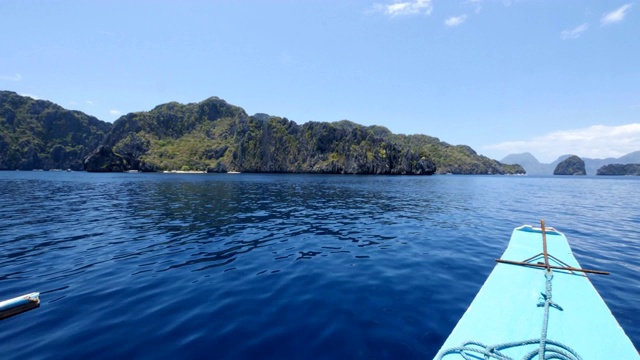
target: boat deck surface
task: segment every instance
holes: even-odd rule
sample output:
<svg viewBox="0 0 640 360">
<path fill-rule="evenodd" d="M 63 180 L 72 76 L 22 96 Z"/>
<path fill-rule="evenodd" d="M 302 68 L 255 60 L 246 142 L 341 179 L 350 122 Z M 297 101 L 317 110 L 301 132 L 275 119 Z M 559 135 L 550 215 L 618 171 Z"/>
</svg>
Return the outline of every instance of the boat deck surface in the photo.
<svg viewBox="0 0 640 360">
<path fill-rule="evenodd" d="M 532 267 L 498 263 L 440 350 L 436 358 L 440 357 L 444 350 L 462 346 L 466 341 L 476 341 L 489 346 L 506 343 L 541 338 L 545 308 L 538 305 L 543 303 L 546 283 L 545 269 Z M 552 299 L 561 309 L 551 307 L 549 311 L 547 339 L 561 343 L 572 349 L 583 359 L 640 359 L 640 355 L 586 275 L 582 273 L 554 269 L 552 281 Z M 544 262 L 542 251 L 542 231 L 530 226 L 523 226 L 514 230 L 509 244 L 501 259 L 505 260 L 522 261 L 540 254 L 533 262 Z M 564 235 L 552 229 L 546 232 L 548 254 L 564 262 L 571 267 L 580 268 Z M 499 350 L 502 354 L 514 359 L 521 359 L 527 354 L 535 352 L 539 345 L 534 344 Z M 442 359 L 463 359 L 462 355 L 458 352 L 444 355 Z M 465 353 L 469 359 L 485 359 L 479 354 Z M 564 265 L 549 257 L 549 265 Z"/>
</svg>

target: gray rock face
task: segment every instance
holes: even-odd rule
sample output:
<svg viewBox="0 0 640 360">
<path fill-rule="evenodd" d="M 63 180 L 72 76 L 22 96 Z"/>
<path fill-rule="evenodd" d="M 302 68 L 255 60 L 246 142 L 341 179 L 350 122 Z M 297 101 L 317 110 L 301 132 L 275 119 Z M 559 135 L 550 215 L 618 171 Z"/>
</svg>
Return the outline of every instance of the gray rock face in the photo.
<svg viewBox="0 0 640 360">
<path fill-rule="evenodd" d="M 125 171 L 126 167 L 124 159 L 120 156 L 116 154 L 108 146 L 100 146 L 86 158 L 84 162 L 84 167 L 87 172 L 121 172 Z"/>
<path fill-rule="evenodd" d="M 585 163 L 579 156 L 572 155 L 558 164 L 555 169 L 553 175 L 586 175 Z"/>
</svg>

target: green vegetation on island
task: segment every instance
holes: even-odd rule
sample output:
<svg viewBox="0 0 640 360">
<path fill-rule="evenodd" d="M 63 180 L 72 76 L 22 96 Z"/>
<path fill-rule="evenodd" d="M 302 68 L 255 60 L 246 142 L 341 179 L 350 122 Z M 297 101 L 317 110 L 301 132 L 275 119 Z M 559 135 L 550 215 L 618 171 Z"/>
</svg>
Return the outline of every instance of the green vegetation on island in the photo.
<svg viewBox="0 0 640 360">
<path fill-rule="evenodd" d="M 215 97 L 197 103 L 183 104 L 173 102 L 160 105 L 150 111 L 130 113 L 109 124 L 79 112 L 65 110 L 54 104 L 21 96 L 10 92 L 0 92 L 0 127 L 3 137 L 11 140 L 13 162 L 4 161 L 6 156 L 2 146 L 9 141 L 0 142 L 0 164 L 4 169 L 61 168 L 60 162 L 27 161 L 34 150 L 15 153 L 21 144 L 46 144 L 36 149 L 39 159 L 59 159 L 51 154 L 54 145 L 63 146 L 65 155 L 78 148 L 70 168 L 77 169 L 83 158 L 86 171 L 162 171 L 171 170 L 219 172 L 339 173 L 352 174 L 425 174 L 442 173 L 465 174 L 523 174 L 524 170 L 518 165 L 506 165 L 478 154 L 468 146 L 462 145 L 453 146 L 427 135 L 408 135 L 394 134 L 382 126 L 363 126 L 346 120 L 335 122 L 308 122 L 300 125 L 286 118 L 264 114 L 247 115 L 243 109 Z M 45 127 L 52 112 L 60 115 L 55 116 L 58 132 L 49 132 L 36 130 Z M 34 102 L 45 105 L 42 111 L 26 110 Z M 14 127 L 6 126 L 10 121 Z"/>
<path fill-rule="evenodd" d="M 111 129 L 112 124 L 102 121 L 78 111 L 70 111 L 48 101 L 38 100 L 7 91 L 0 91 L 0 170 L 63 169 L 82 170 L 84 160 L 90 152 L 97 148 Z"/>
</svg>

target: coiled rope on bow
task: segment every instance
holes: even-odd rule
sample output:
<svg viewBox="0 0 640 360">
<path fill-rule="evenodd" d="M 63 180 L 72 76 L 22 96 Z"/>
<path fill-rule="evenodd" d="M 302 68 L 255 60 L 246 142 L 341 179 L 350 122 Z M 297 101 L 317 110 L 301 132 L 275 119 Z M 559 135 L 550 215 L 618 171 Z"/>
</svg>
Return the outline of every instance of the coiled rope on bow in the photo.
<svg viewBox="0 0 640 360">
<path fill-rule="evenodd" d="M 459 347 L 450 348 L 441 353 L 436 359 L 441 360 L 445 355 L 458 354 L 464 359 L 469 360 L 479 359 L 476 355 L 483 355 L 484 359 L 515 360 L 500 351 L 503 350 L 516 347 L 539 344 L 538 349 L 530 352 L 523 356 L 521 360 L 533 360 L 537 353 L 539 359 L 580 360 L 582 359 L 575 350 L 564 344 L 547 338 L 547 332 L 550 306 L 562 311 L 562 308 L 552 300 L 552 282 L 553 274 L 551 269 L 546 269 L 545 274 L 546 282 L 545 293 L 541 293 L 543 302 L 538 304 L 539 307 L 544 307 L 544 312 L 541 336 L 539 339 L 534 339 L 510 342 L 492 345 L 488 345 L 475 341 L 468 341 L 464 343 Z"/>
</svg>

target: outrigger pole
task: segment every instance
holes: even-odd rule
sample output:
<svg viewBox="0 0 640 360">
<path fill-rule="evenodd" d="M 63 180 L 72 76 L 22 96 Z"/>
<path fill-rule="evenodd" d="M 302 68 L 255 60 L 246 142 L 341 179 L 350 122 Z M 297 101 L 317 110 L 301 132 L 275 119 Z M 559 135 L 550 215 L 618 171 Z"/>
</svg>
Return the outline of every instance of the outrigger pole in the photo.
<svg viewBox="0 0 640 360">
<path fill-rule="evenodd" d="M 547 249 L 546 232 L 544 220 L 541 220 L 541 228 L 543 244 L 543 252 L 522 261 L 514 261 L 510 260 L 496 259 L 496 262 L 501 263 L 533 267 L 546 268 L 547 270 L 551 269 L 566 270 L 572 272 L 592 273 L 594 274 L 609 275 L 610 273 L 606 271 L 586 269 L 572 267 L 552 255 L 548 254 Z M 551 258 L 563 266 L 549 265 L 549 258 Z M 541 256 L 544 258 L 544 263 L 538 262 L 536 263 L 530 262 Z"/>
</svg>

